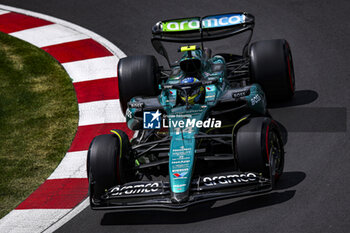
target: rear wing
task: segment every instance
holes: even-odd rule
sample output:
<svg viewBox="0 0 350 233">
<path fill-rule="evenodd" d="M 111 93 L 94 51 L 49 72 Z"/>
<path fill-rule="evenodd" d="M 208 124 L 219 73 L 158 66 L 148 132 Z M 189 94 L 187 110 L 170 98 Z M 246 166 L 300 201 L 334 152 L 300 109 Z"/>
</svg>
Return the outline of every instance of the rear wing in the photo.
<svg viewBox="0 0 350 233">
<path fill-rule="evenodd" d="M 237 13 L 231 13 L 215 15 L 211 15 L 203 17 L 197 17 L 185 18 L 161 21 L 155 24 L 152 29 L 153 38 L 151 40 L 153 46 L 158 53 L 166 58 L 170 66 L 170 62 L 167 53 L 160 41 L 180 43 L 192 43 L 201 42 L 202 47 L 203 49 L 203 42 L 222 39 L 247 31 L 251 31 L 249 37 L 243 49 L 243 53 L 244 55 L 252 36 L 254 25 L 254 16 L 248 13 L 242 12 Z"/>
<path fill-rule="evenodd" d="M 153 39 L 155 39 L 163 41 L 184 43 L 189 42 L 199 42 L 222 39 L 254 28 L 254 15 L 242 12 L 240 13 L 232 13 L 216 15 L 212 15 L 203 17 L 194 17 L 161 21 L 155 24 L 152 29 Z"/>
</svg>

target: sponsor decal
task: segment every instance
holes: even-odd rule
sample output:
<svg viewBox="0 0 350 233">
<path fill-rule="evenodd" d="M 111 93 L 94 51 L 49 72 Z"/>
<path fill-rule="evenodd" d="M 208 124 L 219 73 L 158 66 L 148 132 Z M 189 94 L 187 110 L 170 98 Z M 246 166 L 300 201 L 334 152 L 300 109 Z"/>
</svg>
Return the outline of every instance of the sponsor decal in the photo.
<svg viewBox="0 0 350 233">
<path fill-rule="evenodd" d="M 177 185 L 173 185 L 173 187 L 177 190 L 183 190 L 181 189 L 187 185 L 185 184 L 181 184 Z"/>
<path fill-rule="evenodd" d="M 205 99 L 208 103 L 210 101 L 214 101 L 217 93 L 217 89 L 215 85 L 209 85 L 207 86 L 206 87 Z"/>
<path fill-rule="evenodd" d="M 235 92 L 232 93 L 232 97 L 235 98 L 243 97 L 249 95 L 250 93 L 250 89 L 247 90 Z"/>
<path fill-rule="evenodd" d="M 212 80 L 203 80 L 202 83 L 204 85 L 211 85 L 215 83 L 216 83 L 217 79 L 216 81 L 216 78 Z"/>
<path fill-rule="evenodd" d="M 164 86 L 163 84 L 163 89 L 172 89 L 173 87 L 173 85 L 165 84 Z"/>
<path fill-rule="evenodd" d="M 177 164 L 190 163 L 190 160 L 181 160 L 177 161 L 172 161 L 171 164 Z"/>
<path fill-rule="evenodd" d="M 163 22 L 163 31 L 172 31 L 176 32 L 177 31 L 181 31 L 198 30 L 200 27 L 200 22 L 199 18 L 190 18 L 186 19 L 183 19 L 173 20 L 165 22 Z"/>
<path fill-rule="evenodd" d="M 172 172 L 174 177 L 179 178 L 187 177 L 185 176 L 188 174 L 189 170 L 188 168 L 179 168 L 184 166 L 188 167 L 185 165 L 181 165 L 179 166 L 174 166 L 178 169 L 173 169 Z"/>
<path fill-rule="evenodd" d="M 142 102 L 129 102 L 129 107 L 132 108 L 142 108 L 144 105 L 144 103 Z"/>
<path fill-rule="evenodd" d="M 209 186 L 224 185 L 235 183 L 245 183 L 257 181 L 257 175 L 253 173 L 246 173 L 248 174 L 243 173 L 242 174 L 238 174 L 222 175 L 210 177 L 206 177 L 202 178 L 202 180 L 205 186 Z"/>
<path fill-rule="evenodd" d="M 149 111 L 145 111 L 143 115 L 144 120 L 144 124 L 143 125 L 144 129 L 160 129 L 161 127 L 161 122 L 160 118 L 161 114 L 158 109 L 156 112 L 152 111 L 148 112 Z"/>
<path fill-rule="evenodd" d="M 147 184 L 138 184 L 121 186 L 117 186 L 109 190 L 110 195 L 115 196 L 127 195 L 138 194 L 152 193 L 160 191 L 160 184 L 158 183 L 149 183 Z"/>
<path fill-rule="evenodd" d="M 176 177 L 182 177 L 186 176 L 188 172 L 183 172 L 181 173 L 174 173 L 173 175 Z"/>
<path fill-rule="evenodd" d="M 202 28 L 208 29 L 211 28 L 231 26 L 243 23 L 245 22 L 245 16 L 241 14 L 228 14 L 224 15 L 212 16 L 202 19 Z M 163 28 L 161 29 L 165 32 L 176 32 L 180 31 L 199 30 L 200 28 L 200 19 L 198 18 L 190 18 L 186 19 L 180 19 L 176 20 L 166 21 L 162 23 Z"/>
<path fill-rule="evenodd" d="M 261 98 L 259 94 L 257 94 L 251 99 L 251 103 L 253 107 L 254 105 L 261 101 Z"/>
<path fill-rule="evenodd" d="M 130 108 L 127 108 L 126 113 L 127 118 L 130 118 L 128 119 L 132 118 L 132 112 L 128 109 Z"/>
<path fill-rule="evenodd" d="M 236 24 L 244 23 L 245 16 L 241 14 L 229 14 L 225 15 L 211 16 L 202 20 L 202 27 L 205 28 L 212 28 L 229 26 L 238 25 Z"/>
</svg>

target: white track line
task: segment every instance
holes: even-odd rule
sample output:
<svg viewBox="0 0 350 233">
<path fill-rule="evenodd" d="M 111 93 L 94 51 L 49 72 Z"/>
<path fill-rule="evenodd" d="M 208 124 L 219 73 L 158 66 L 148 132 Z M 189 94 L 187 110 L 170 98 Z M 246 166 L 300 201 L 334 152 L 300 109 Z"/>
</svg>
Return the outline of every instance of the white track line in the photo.
<svg viewBox="0 0 350 233">
<path fill-rule="evenodd" d="M 49 179 L 54 179 L 75 178 L 87 178 L 86 167 L 86 165 L 87 151 L 79 151 L 77 152 L 67 152 L 65 156 L 59 165 L 55 170 L 48 178 Z"/>
<path fill-rule="evenodd" d="M 63 217 L 55 223 L 49 227 L 43 232 L 47 233 L 51 233 L 57 230 L 58 229 L 71 219 L 78 214 L 83 210 L 89 206 L 89 198 L 87 198 L 83 201 L 68 213 Z"/>
<path fill-rule="evenodd" d="M 9 13 L 9 11 L 1 10 L 0 8 L 0 15 L 4 14 Z"/>
<path fill-rule="evenodd" d="M 114 123 L 125 122 L 125 118 L 122 113 L 120 106 L 119 100 L 115 99 L 109 100 L 98 101 L 83 103 L 79 104 L 79 126 L 98 124 L 107 123 Z"/>
<path fill-rule="evenodd" d="M 7 232 L 5 233 L 17 232 L 15 233 L 21 232 L 25 233 L 32 232 L 41 232 L 45 230 L 48 226 L 52 225 L 72 210 L 70 209 L 26 209 L 24 210 L 14 210 L 0 220 L 0 232 Z"/>
<path fill-rule="evenodd" d="M 80 33 L 64 26 L 56 24 L 49 25 L 28 29 L 8 34 L 10 35 L 26 41 L 38 47 L 43 47 L 68 42 L 85 39 L 89 38 L 88 36 Z"/>
<path fill-rule="evenodd" d="M 73 82 L 77 82 L 86 81 L 105 78 L 116 77 L 117 75 L 117 66 L 119 59 L 114 56 L 107 56 L 109 57 L 104 57 L 84 60 L 66 63 L 62 63 L 63 66 L 69 74 L 69 75 L 73 80 Z"/>
</svg>

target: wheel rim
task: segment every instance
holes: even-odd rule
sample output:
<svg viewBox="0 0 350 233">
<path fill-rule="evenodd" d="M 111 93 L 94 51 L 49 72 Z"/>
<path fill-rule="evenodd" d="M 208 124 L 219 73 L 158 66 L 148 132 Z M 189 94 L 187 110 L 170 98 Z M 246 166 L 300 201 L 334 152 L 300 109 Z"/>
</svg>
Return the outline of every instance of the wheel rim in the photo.
<svg viewBox="0 0 350 233">
<path fill-rule="evenodd" d="M 279 138 L 274 131 L 273 133 L 272 131 L 270 138 L 270 149 L 269 153 L 270 155 L 270 159 L 269 164 L 270 162 L 271 175 L 275 180 L 279 178 L 281 175 L 283 171 L 283 150 L 280 139 Z"/>
</svg>

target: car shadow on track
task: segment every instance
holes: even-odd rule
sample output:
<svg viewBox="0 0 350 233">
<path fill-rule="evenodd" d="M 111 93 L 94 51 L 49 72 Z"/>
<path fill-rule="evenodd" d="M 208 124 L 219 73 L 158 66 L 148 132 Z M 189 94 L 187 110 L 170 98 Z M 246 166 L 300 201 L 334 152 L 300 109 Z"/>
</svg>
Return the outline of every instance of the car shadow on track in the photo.
<svg viewBox="0 0 350 233">
<path fill-rule="evenodd" d="M 293 198 L 297 190 L 285 190 L 297 185 L 305 179 L 306 173 L 297 171 L 299 172 L 285 172 L 273 191 L 269 193 L 237 199 L 231 199 L 232 201 L 227 204 L 216 207 L 213 206 L 216 202 L 208 202 L 191 207 L 187 211 L 177 212 L 158 210 L 150 210 L 118 212 L 111 212 L 104 214 L 104 215 L 101 221 L 101 225 L 141 225 L 164 224 L 183 224 L 197 222 L 220 217 L 229 215 L 278 204 L 285 202 Z"/>
<path fill-rule="evenodd" d="M 303 132 L 347 132 L 347 107 L 321 107 L 309 106 L 307 105 L 315 101 L 318 97 L 318 93 L 311 90 L 301 90 L 295 92 L 295 95 L 292 100 L 278 103 L 270 103 L 268 107 L 269 108 L 269 112 L 273 117 L 276 120 L 280 123 L 287 129 L 288 133 Z"/>
<path fill-rule="evenodd" d="M 303 105 L 309 104 L 313 102 L 318 98 L 318 94 L 316 91 L 310 90 L 297 90 L 299 91 L 295 91 L 295 93 L 292 99 L 288 101 L 273 103 L 268 104 L 268 108 L 272 109 L 277 108 L 289 107 Z"/>
</svg>

